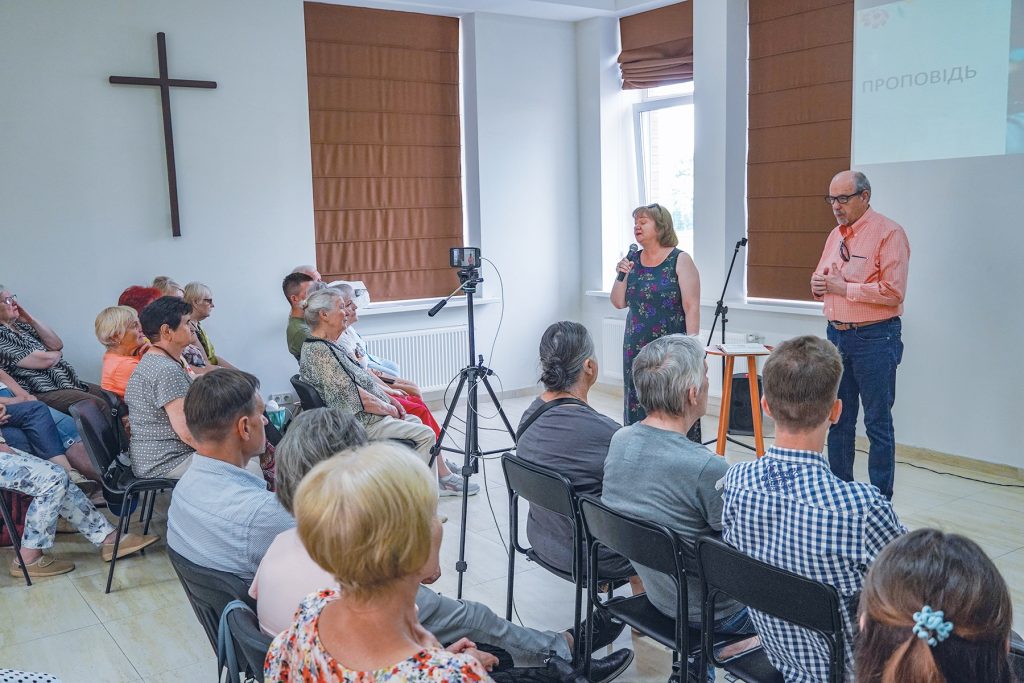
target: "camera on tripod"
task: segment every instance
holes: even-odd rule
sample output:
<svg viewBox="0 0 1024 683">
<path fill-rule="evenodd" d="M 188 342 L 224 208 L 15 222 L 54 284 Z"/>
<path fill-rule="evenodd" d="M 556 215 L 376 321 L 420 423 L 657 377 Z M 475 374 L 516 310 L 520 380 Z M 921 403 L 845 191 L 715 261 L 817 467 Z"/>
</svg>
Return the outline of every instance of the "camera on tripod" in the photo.
<svg viewBox="0 0 1024 683">
<path fill-rule="evenodd" d="M 478 269 L 481 262 L 481 250 L 477 247 L 454 247 L 449 249 L 449 261 L 450 267 L 459 269 L 458 275 L 464 291 L 469 292 L 473 291 L 476 284 L 483 281 L 480 277 Z"/>
</svg>

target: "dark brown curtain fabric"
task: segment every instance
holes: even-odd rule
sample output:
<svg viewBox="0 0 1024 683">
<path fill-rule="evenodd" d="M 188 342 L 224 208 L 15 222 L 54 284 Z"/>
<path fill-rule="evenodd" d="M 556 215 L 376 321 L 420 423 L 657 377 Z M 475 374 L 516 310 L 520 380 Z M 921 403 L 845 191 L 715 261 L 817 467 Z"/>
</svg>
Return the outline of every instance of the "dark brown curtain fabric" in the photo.
<svg viewBox="0 0 1024 683">
<path fill-rule="evenodd" d="M 620 19 L 621 52 L 618 58 L 624 89 L 642 89 L 689 81 L 693 79 L 693 26 L 692 3 L 687 1 Z"/>
<path fill-rule="evenodd" d="M 747 183 L 749 244 L 747 280 L 748 296 L 778 299 L 811 300 L 809 281 L 827 235 L 836 222 L 824 199 L 832 176 L 850 165 L 854 0 L 749 0 L 749 114 Z"/>
<path fill-rule="evenodd" d="M 447 294 L 459 284 L 455 270 L 448 267 L 448 248 L 463 245 L 459 100 L 459 23 L 457 18 L 313 3 L 304 3 L 317 267 L 326 279 L 364 280 L 375 300 L 413 299 Z"/>
</svg>

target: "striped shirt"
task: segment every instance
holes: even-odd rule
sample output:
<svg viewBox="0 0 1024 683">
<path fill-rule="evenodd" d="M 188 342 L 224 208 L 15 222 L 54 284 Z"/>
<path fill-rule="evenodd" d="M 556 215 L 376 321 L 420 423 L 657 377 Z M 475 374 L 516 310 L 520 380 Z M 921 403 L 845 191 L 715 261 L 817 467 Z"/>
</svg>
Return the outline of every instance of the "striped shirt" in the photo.
<svg viewBox="0 0 1024 683">
<path fill-rule="evenodd" d="M 824 316 L 830 321 L 850 323 L 883 320 L 901 315 L 907 284 L 910 254 L 910 245 L 905 232 L 899 224 L 868 208 L 864 215 L 851 225 L 838 225 L 829 235 L 815 273 L 822 274 L 835 263 L 848 284 L 846 297 L 829 293 L 815 299 L 824 301 Z M 840 255 L 841 243 L 845 244 L 851 260 L 845 262 Z"/>
<path fill-rule="evenodd" d="M 79 379 L 73 367 L 62 358 L 50 368 L 42 369 L 21 368 L 17 364 L 34 352 L 48 350 L 35 328 L 29 324 L 19 320 L 9 325 L 0 325 L 0 365 L 13 379 L 30 393 L 35 394 L 68 389 L 86 391 L 86 386 Z"/>
<path fill-rule="evenodd" d="M 296 522 L 267 487 L 262 478 L 240 467 L 196 453 L 189 468 L 174 489 L 168 513 L 167 542 L 170 548 L 195 564 L 215 570 L 227 572 L 251 582 L 265 553 L 279 533 L 294 526 Z"/>
<path fill-rule="evenodd" d="M 835 587 L 845 608 L 842 617 L 846 628 L 845 653 L 847 677 L 852 678 L 853 621 L 864 576 L 870 564 L 885 545 L 906 532 L 890 504 L 872 484 L 842 481 L 831 473 L 827 459 L 820 453 L 771 447 L 758 461 L 738 463 L 728 470 L 724 483 L 723 540 L 753 558 Z M 829 662 L 827 643 L 818 635 L 751 609 L 752 618 L 770 662 L 783 673 L 787 683 L 812 683 L 828 680 Z"/>
</svg>

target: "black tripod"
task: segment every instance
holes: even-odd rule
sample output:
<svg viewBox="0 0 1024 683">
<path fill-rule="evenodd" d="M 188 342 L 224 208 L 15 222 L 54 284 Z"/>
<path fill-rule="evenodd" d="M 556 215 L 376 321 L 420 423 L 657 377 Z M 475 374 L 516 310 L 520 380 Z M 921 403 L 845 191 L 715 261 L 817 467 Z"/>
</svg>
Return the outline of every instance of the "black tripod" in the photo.
<svg viewBox="0 0 1024 683">
<path fill-rule="evenodd" d="M 721 343 L 726 344 L 726 329 L 728 308 L 723 301 L 726 293 L 740 248 L 747 245 L 748 239 L 744 237 L 737 241 L 720 297 L 716 304 L 716 312 L 706 345 L 710 346 L 712 342 L 716 325 L 720 317 L 722 322 L 721 333 Z M 756 452 L 756 448 L 729 436 L 727 431 L 726 439 L 730 442 Z M 725 377 L 725 364 L 723 358 L 722 377 L 723 394 L 726 381 L 732 382 L 732 377 Z M 702 443 L 706 445 L 716 443 L 717 439 L 713 439 Z M 759 410 L 760 406 L 752 405 L 751 410 Z"/>
<path fill-rule="evenodd" d="M 459 555 L 456 567 L 458 574 L 457 597 L 461 599 L 464 574 L 469 567 L 465 559 L 466 523 L 468 511 L 468 490 L 470 476 L 479 471 L 479 457 L 504 452 L 509 448 L 481 451 L 479 446 L 478 403 L 477 389 L 480 382 L 485 387 L 515 446 L 515 432 L 506 416 L 487 377 L 494 372 L 483 364 L 483 355 L 477 356 L 475 349 L 475 337 L 473 299 L 477 284 L 483 281 L 476 268 L 461 268 L 458 273 L 461 284 L 448 297 L 437 304 L 427 314 L 433 317 L 460 289 L 466 293 L 467 301 L 469 344 L 469 365 L 460 371 L 460 379 L 431 454 L 430 468 L 442 451 L 464 454 L 461 472 L 463 483 Z M 443 441 L 463 390 L 468 384 L 468 393 L 465 426 L 465 449 L 460 449 L 443 446 Z"/>
</svg>

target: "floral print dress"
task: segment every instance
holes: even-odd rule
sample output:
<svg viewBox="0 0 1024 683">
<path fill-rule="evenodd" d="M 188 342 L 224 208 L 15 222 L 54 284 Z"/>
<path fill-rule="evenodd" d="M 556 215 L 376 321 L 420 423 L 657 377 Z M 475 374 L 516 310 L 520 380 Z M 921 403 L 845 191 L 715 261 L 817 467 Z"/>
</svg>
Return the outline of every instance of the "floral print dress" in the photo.
<svg viewBox="0 0 1024 683">
<path fill-rule="evenodd" d="M 624 413 L 623 424 L 627 426 L 645 418 L 646 414 L 638 399 L 632 375 L 632 363 L 641 349 L 656 338 L 673 333 L 686 334 L 686 322 L 676 267 L 680 249 L 673 249 L 659 265 L 648 267 L 641 263 L 642 250 L 636 255 L 634 268 L 627 277 L 626 302 L 629 309 L 625 325 L 623 360 L 624 392 Z M 696 441 L 700 440 L 700 420 L 687 436 Z"/>
<path fill-rule="evenodd" d="M 479 682 L 494 683 L 477 660 L 468 655 L 451 653 L 440 649 L 425 649 L 391 667 L 372 671 L 359 671 L 347 669 L 333 658 L 323 647 L 318 634 L 318 623 L 321 612 L 330 602 L 338 598 L 338 591 L 330 588 L 308 595 L 300 605 L 293 624 L 273 640 L 265 661 L 265 682 L 270 683 L 469 683 Z"/>
</svg>

